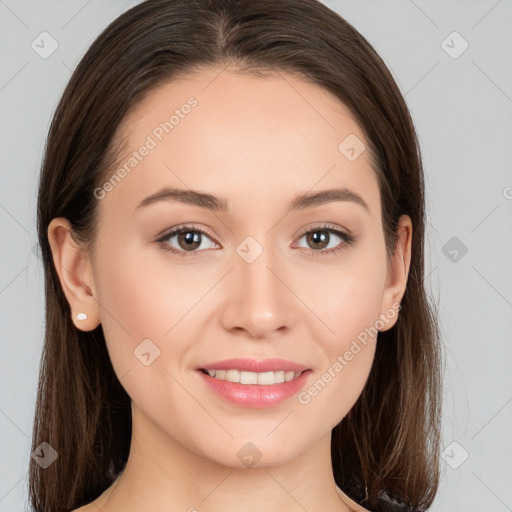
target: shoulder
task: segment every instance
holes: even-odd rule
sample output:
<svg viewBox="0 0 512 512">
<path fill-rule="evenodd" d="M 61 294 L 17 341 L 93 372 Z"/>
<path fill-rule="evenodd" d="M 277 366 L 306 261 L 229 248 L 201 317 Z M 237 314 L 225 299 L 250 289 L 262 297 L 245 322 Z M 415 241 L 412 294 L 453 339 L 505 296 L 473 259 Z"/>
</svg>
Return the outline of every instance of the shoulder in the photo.
<svg viewBox="0 0 512 512">
<path fill-rule="evenodd" d="M 362 506 L 355 501 L 342 491 L 340 487 L 336 484 L 336 489 L 341 500 L 349 507 L 352 512 L 372 512 Z"/>
</svg>

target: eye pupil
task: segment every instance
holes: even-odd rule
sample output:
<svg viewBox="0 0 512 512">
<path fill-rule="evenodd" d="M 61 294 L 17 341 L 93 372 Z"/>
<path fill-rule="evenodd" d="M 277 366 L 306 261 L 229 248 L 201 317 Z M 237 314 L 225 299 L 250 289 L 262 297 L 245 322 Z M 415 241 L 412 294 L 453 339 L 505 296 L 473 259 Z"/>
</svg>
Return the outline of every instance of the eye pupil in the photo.
<svg viewBox="0 0 512 512">
<path fill-rule="evenodd" d="M 196 232 L 191 231 L 187 231 L 178 235 L 178 240 L 181 246 L 186 250 L 192 250 L 197 249 L 200 245 L 200 240 L 201 234 Z M 182 246 L 181 241 L 186 241 L 186 244 Z"/>
<path fill-rule="evenodd" d="M 327 231 L 322 231 L 316 230 L 318 231 L 313 231 L 308 234 L 308 239 L 312 239 L 313 243 L 319 248 L 321 249 L 325 248 L 328 244 L 329 235 L 328 235 Z M 318 244 L 322 245 L 320 246 L 322 247 L 318 247 Z"/>
</svg>

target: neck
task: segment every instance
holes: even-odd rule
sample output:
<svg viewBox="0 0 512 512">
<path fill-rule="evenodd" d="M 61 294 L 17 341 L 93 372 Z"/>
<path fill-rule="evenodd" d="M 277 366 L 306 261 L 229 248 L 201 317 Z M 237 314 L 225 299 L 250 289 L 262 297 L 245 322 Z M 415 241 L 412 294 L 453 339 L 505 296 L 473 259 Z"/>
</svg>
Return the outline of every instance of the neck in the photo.
<svg viewBox="0 0 512 512">
<path fill-rule="evenodd" d="M 142 412 L 132 405 L 132 439 L 129 457 L 125 468 L 112 490 L 105 512 L 132 512 L 144 510 L 179 510 L 194 512 L 207 508 L 209 512 L 234 512 L 242 509 L 248 512 L 271 512 L 317 510 L 328 512 L 346 512 L 351 510 L 340 498 L 333 477 L 330 453 L 330 434 L 311 446 L 308 450 L 283 463 L 264 467 L 248 466 L 235 467 L 222 464 L 177 442 L 148 419 Z"/>
</svg>

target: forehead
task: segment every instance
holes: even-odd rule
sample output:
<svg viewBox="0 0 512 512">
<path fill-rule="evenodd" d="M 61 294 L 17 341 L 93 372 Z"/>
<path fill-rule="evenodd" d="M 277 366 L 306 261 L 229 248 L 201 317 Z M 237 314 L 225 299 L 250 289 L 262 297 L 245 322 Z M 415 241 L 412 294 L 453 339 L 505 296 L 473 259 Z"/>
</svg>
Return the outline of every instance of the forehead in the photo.
<svg viewBox="0 0 512 512">
<path fill-rule="evenodd" d="M 304 142 L 304 136 L 313 141 L 324 137 L 329 131 L 339 134 L 346 132 L 355 133 L 361 139 L 365 139 L 363 134 L 348 108 L 331 93 L 318 85 L 307 82 L 296 76 L 283 71 L 267 72 L 261 76 L 245 73 L 230 68 L 209 67 L 163 84 L 151 91 L 131 109 L 120 128 L 121 134 L 132 141 L 154 131 L 160 124 L 171 120 L 174 140 L 179 138 L 179 132 L 187 132 L 187 125 L 199 135 L 209 134 L 209 139 L 215 138 L 219 143 L 215 128 L 222 128 L 225 135 L 231 129 L 230 135 L 243 134 L 244 129 L 259 128 L 250 132 L 254 141 L 263 140 L 279 132 L 282 137 L 289 133 L 288 141 Z M 194 107 L 188 107 L 193 101 Z"/>
<path fill-rule="evenodd" d="M 325 89 L 282 71 L 260 76 L 241 74 L 231 69 L 212 67 L 166 83 L 153 90 L 128 113 L 120 127 L 119 135 L 125 140 L 118 164 L 125 165 L 142 146 L 151 147 L 142 158 L 139 154 L 128 174 L 109 196 L 110 201 L 116 196 L 132 208 L 140 199 L 161 187 L 169 185 L 203 190 L 222 197 L 226 195 L 272 199 L 276 190 L 291 197 L 312 189 L 345 186 L 358 190 L 369 204 L 378 200 L 378 190 L 364 134 L 346 106 Z M 353 146 L 359 154 L 356 159 L 347 158 L 347 146 Z"/>
</svg>

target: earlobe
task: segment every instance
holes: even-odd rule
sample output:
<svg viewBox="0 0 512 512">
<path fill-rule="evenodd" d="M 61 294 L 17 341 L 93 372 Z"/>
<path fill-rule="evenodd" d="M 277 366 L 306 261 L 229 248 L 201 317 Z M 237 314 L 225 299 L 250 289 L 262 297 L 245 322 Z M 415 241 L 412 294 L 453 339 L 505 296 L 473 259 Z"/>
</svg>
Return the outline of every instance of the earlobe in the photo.
<svg viewBox="0 0 512 512">
<path fill-rule="evenodd" d="M 382 296 L 381 315 L 380 319 L 384 321 L 385 327 L 378 331 L 386 331 L 394 326 L 398 318 L 398 313 L 402 299 L 406 289 L 410 266 L 411 258 L 412 236 L 412 221 L 408 215 L 402 215 L 399 220 L 397 243 L 389 265 L 385 288 Z"/>
<path fill-rule="evenodd" d="M 94 280 L 89 255 L 73 238 L 71 225 L 65 217 L 53 218 L 48 227 L 47 233 L 54 263 L 63 291 L 69 303 L 73 322 L 78 329 L 88 331 L 95 329 L 100 324 L 97 299 L 94 292 Z"/>
</svg>

